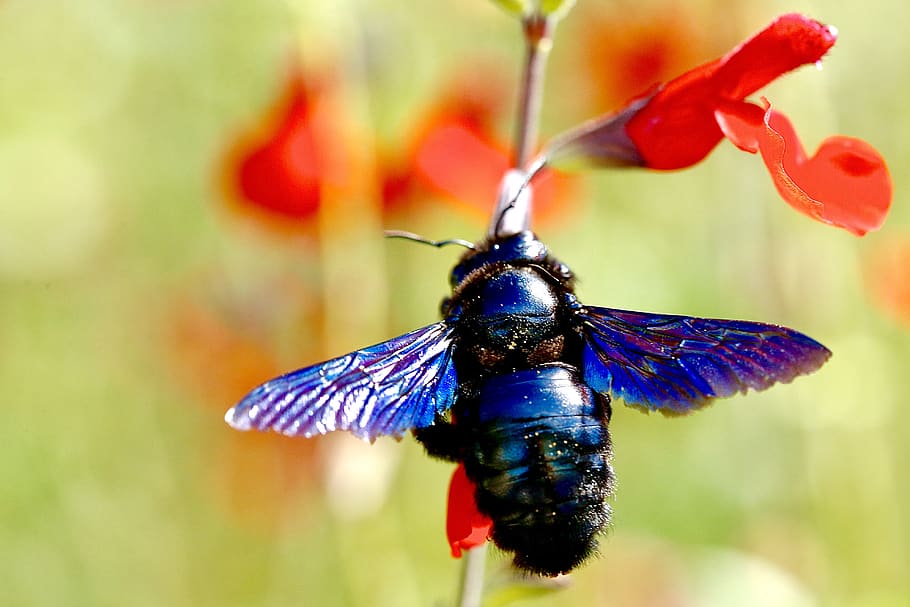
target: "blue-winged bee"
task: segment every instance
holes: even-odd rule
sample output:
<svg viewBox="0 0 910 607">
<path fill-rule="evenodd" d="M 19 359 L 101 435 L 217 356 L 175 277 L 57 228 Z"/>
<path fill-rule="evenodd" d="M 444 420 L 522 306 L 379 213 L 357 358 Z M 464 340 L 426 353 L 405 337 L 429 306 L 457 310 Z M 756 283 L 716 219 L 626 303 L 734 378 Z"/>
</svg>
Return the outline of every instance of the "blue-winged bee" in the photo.
<svg viewBox="0 0 910 607">
<path fill-rule="evenodd" d="M 515 201 L 520 195 L 503 196 L 489 235 L 483 242 L 471 246 L 451 272 L 451 294 L 443 301 L 441 321 L 355 352 L 291 372 L 257 387 L 225 414 L 228 424 L 240 430 L 273 430 L 291 436 L 310 437 L 341 429 L 371 441 L 382 435 L 400 437 L 410 430 L 432 456 L 463 463 L 468 477 L 476 486 L 476 504 L 493 522 L 491 536 L 496 545 L 513 555 L 517 568 L 551 577 L 570 571 L 591 555 L 611 515 L 607 500 L 614 488 L 609 427 L 612 401 L 669 414 L 687 413 L 714 400 L 751 389 L 760 390 L 818 369 L 831 355 L 819 342 L 789 328 L 755 322 L 647 313 L 584 305 L 574 296 L 573 275 L 527 227 L 527 215 Z M 526 182 L 518 192 L 527 198 Z"/>
</svg>

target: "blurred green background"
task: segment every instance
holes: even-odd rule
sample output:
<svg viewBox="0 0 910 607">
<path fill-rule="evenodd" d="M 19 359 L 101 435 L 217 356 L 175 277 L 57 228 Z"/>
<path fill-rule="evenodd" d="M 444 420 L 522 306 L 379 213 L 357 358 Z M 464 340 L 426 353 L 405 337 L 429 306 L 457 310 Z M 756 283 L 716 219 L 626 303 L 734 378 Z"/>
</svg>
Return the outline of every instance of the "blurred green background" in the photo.
<svg viewBox="0 0 910 607">
<path fill-rule="evenodd" d="M 14 606 L 448 605 L 454 595 L 461 563 L 450 558 L 444 535 L 445 493 L 452 466 L 427 459 L 411 438 L 367 445 L 343 435 L 307 441 L 231 432 L 222 413 L 251 386 L 279 372 L 346 352 L 434 321 L 457 251 L 383 240 L 382 228 L 408 229 L 435 238 L 479 238 L 487 226 L 485 214 L 426 190 L 397 205 L 381 203 L 383 158 L 405 158 L 419 132 L 414 125 L 465 72 L 487 73 L 505 92 L 493 126 L 507 139 L 521 47 L 516 24 L 489 2 L 206 0 L 4 0 L 0 5 L 0 380 L 4 402 L 0 446 L 0 604 Z M 612 423 L 618 479 L 614 524 L 597 559 L 574 573 L 568 588 L 526 604 L 642 606 L 907 606 L 910 578 L 907 463 L 910 452 L 910 215 L 905 204 L 910 130 L 908 4 L 894 0 L 768 2 L 580 0 L 557 34 L 550 67 L 542 131 L 547 136 L 614 107 L 631 94 L 620 79 L 645 43 L 671 75 L 721 54 L 783 12 L 801 11 L 840 28 L 840 38 L 821 73 L 807 67 L 762 91 L 792 119 L 809 149 L 836 131 L 867 139 L 887 157 L 895 182 L 895 204 L 883 230 L 860 239 L 798 215 L 779 200 L 761 162 L 724 143 L 701 165 L 679 173 L 601 172 L 571 181 L 573 195 L 540 217 L 536 231 L 578 275 L 580 300 L 612 307 L 780 322 L 807 332 L 835 352 L 820 372 L 769 392 L 722 401 L 691 417 L 670 419 L 617 409 Z M 268 124 L 294 61 L 323 85 L 343 169 L 323 183 L 318 206 L 293 220 L 251 209 L 230 185 L 238 153 Z M 492 605 L 508 596 L 507 559 L 494 553 L 488 562 Z"/>
</svg>

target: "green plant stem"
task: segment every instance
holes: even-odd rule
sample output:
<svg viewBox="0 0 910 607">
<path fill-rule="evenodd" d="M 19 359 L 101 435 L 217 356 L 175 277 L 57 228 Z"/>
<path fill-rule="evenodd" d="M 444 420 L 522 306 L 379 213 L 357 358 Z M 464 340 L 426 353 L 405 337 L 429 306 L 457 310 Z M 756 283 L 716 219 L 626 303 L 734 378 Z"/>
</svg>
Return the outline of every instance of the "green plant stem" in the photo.
<svg viewBox="0 0 910 607">
<path fill-rule="evenodd" d="M 515 167 L 519 169 L 525 169 L 533 154 L 536 146 L 546 63 L 552 43 L 553 20 L 549 17 L 534 13 L 525 17 L 522 21 L 526 52 L 518 105 L 518 110 L 514 141 Z"/>
<path fill-rule="evenodd" d="M 485 558 L 488 544 L 484 544 L 469 550 L 464 554 L 460 588 L 456 607 L 480 607 L 482 600 Z"/>
</svg>

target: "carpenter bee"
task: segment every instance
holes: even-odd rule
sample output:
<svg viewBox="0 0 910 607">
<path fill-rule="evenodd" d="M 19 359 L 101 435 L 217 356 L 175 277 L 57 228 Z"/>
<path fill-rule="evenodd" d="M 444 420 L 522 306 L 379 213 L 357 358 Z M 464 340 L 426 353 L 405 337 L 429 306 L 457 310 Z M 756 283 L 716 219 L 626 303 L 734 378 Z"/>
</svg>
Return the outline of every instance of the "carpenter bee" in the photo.
<svg viewBox="0 0 910 607">
<path fill-rule="evenodd" d="M 238 430 L 274 430 L 287 435 L 309 437 L 343 429 L 370 441 L 382 435 L 398 437 L 411 430 L 430 455 L 462 463 L 475 488 L 477 508 L 493 521 L 491 539 L 502 549 L 513 554 L 516 567 L 550 577 L 571 571 L 593 553 L 611 514 L 607 499 L 614 486 L 609 425 L 613 401 L 668 414 L 685 414 L 714 400 L 751 389 L 759 391 L 818 369 L 831 355 L 820 343 L 792 329 L 764 323 L 636 312 L 581 304 L 573 292 L 573 275 L 528 228 L 529 186 L 519 172 L 507 174 L 488 238 L 470 247 L 451 272 L 451 294 L 442 302 L 442 321 L 340 357 L 294 371 L 256 387 L 224 416 Z"/>
</svg>

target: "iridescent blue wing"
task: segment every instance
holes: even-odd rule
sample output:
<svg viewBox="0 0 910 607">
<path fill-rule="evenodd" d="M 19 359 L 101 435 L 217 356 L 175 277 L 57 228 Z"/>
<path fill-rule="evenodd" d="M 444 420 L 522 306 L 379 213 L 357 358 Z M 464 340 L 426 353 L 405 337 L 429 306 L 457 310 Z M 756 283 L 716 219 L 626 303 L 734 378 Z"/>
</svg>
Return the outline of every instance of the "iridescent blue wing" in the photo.
<svg viewBox="0 0 910 607">
<path fill-rule="evenodd" d="M 347 430 L 359 437 L 372 440 L 381 435 L 402 436 L 407 430 L 431 425 L 437 415 L 446 411 L 453 403 L 457 381 L 452 355 L 452 328 L 443 321 L 350 354 L 292 372 L 260 385 L 226 413 L 225 421 L 238 430 L 274 430 L 288 435 L 309 437 L 335 430 Z"/>
<path fill-rule="evenodd" d="M 778 382 L 789 382 L 797 376 L 817 370 L 830 356 L 830 350 L 805 335 L 785 327 L 748 321 L 707 319 L 673 315 L 653 314 L 596 307 L 581 307 L 575 312 L 581 322 L 584 339 L 583 370 L 585 381 L 596 391 L 622 399 L 626 404 L 669 414 L 686 412 L 706 404 L 712 399 L 750 390 L 763 390 Z"/>
</svg>

